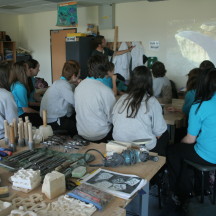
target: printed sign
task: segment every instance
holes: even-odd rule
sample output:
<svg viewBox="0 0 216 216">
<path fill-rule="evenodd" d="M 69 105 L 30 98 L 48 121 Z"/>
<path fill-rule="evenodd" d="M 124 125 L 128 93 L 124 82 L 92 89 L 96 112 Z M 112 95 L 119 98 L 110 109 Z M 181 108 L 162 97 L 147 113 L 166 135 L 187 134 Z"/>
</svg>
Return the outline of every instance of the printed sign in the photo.
<svg viewBox="0 0 216 216">
<path fill-rule="evenodd" d="M 160 45 L 159 42 L 160 41 L 150 41 L 149 44 L 149 48 L 152 50 L 158 50 Z"/>
</svg>

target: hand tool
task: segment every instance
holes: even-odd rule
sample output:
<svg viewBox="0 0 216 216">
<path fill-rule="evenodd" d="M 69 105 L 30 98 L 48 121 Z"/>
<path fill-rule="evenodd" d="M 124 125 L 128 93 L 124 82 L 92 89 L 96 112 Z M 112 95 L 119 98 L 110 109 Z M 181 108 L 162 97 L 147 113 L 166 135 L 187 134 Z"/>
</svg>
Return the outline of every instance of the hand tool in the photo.
<svg viewBox="0 0 216 216">
<path fill-rule="evenodd" d="M 41 152 L 43 153 L 38 153 L 28 159 L 29 162 L 31 162 L 35 160 L 36 159 L 38 159 L 46 155 L 46 152 Z"/>
<path fill-rule="evenodd" d="M 32 124 L 30 123 L 28 123 L 28 139 L 29 137 L 28 141 L 28 145 L 30 150 L 33 150 L 34 148 L 34 144 L 32 132 Z"/>
<path fill-rule="evenodd" d="M 21 147 L 25 146 L 24 145 L 24 139 L 23 128 L 23 124 L 24 123 L 20 122 L 18 124 L 18 136 L 19 134 L 18 139 L 18 145 Z"/>
<path fill-rule="evenodd" d="M 10 146 L 13 150 L 14 153 L 16 150 L 16 146 L 14 134 L 14 127 L 12 123 L 10 126 Z"/>
<path fill-rule="evenodd" d="M 47 111 L 45 110 L 43 110 L 43 125 L 40 126 L 39 129 L 41 135 L 42 133 L 43 139 L 47 139 L 48 137 L 53 135 L 53 131 L 51 126 L 49 125 L 47 125 Z"/>
<path fill-rule="evenodd" d="M 25 145 L 28 146 L 28 137 L 29 139 L 28 134 L 28 123 L 26 122 L 23 123 L 24 127 L 24 135 Z"/>
<path fill-rule="evenodd" d="M 17 144 L 18 138 L 18 132 L 17 128 L 18 130 L 17 125 L 17 121 L 14 117 L 13 122 L 14 130 L 15 144 Z"/>
<path fill-rule="evenodd" d="M 5 130 L 4 140 L 6 145 L 9 145 L 9 135 L 8 124 L 7 120 L 4 120 L 4 132 Z"/>
</svg>

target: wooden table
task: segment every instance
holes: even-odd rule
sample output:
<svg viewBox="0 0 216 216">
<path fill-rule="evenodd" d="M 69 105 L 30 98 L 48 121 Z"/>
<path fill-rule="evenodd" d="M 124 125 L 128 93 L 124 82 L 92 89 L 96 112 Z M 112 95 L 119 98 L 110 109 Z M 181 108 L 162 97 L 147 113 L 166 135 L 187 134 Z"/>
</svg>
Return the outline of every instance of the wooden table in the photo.
<svg viewBox="0 0 216 216">
<path fill-rule="evenodd" d="M 180 112 L 170 112 L 166 110 L 167 107 L 171 107 L 171 106 L 176 108 L 181 109 L 183 105 L 184 101 L 183 99 L 172 99 L 172 104 L 166 104 L 164 107 L 164 118 L 168 126 L 168 128 L 170 135 L 170 143 L 173 144 L 175 139 L 175 130 L 176 128 L 180 128 L 186 125 L 185 122 L 185 117 L 184 113 Z"/>
<path fill-rule="evenodd" d="M 104 168 L 106 169 L 126 174 L 133 174 L 138 176 L 149 181 L 160 169 L 165 163 L 166 159 L 163 157 L 159 156 L 159 161 L 157 162 L 150 161 L 134 164 L 136 165 L 130 166 L 124 166 L 116 168 Z M 119 198 L 115 198 L 102 212 L 98 211 L 93 215 L 96 216 L 103 216 L 107 215 L 112 216 L 121 216 L 125 215 L 125 208 L 127 205 L 131 200 L 126 200 Z M 5 169 L 0 167 L 0 176 L 2 180 L 2 185 L 4 186 L 8 185 L 10 188 L 10 192 L 12 193 L 16 193 L 18 196 L 23 197 L 29 196 L 31 194 L 37 193 L 41 193 L 41 187 L 39 187 L 27 194 L 26 194 L 22 192 L 15 191 L 11 188 L 11 184 L 9 183 L 8 178 L 14 174 L 10 172 Z M 148 195 L 149 185 L 148 183 L 145 187 L 146 194 L 143 195 L 141 202 L 142 202 L 141 208 L 141 214 L 139 215 L 148 215 Z M 103 153 L 105 153 L 105 144 L 101 143 L 102 144 L 96 144 L 92 143 L 88 146 L 83 148 L 79 153 L 83 153 L 87 150 L 91 148 L 95 148 Z M 94 152 L 89 152 L 92 154 L 96 156 L 96 160 L 92 162 L 93 164 L 100 163 L 101 163 L 101 158 L 98 153 Z M 88 172 L 96 168 L 92 168 L 88 167 Z M 50 202 L 50 200 L 46 199 L 44 200 Z M 2 141 L 0 141 L 0 146 L 3 146 L 1 145 Z M 17 151 L 21 151 L 20 147 Z M 24 150 L 23 147 L 22 150 Z"/>
</svg>

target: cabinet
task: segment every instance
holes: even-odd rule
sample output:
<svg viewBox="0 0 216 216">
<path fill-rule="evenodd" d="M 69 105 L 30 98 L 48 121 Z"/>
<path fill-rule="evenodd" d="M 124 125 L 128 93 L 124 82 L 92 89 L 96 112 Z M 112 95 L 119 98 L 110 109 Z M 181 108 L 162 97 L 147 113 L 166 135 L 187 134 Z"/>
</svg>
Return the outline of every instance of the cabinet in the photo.
<svg viewBox="0 0 216 216">
<path fill-rule="evenodd" d="M 81 37 L 77 40 L 79 41 L 66 42 L 66 60 L 75 60 L 79 62 L 81 68 L 81 72 L 80 77 L 82 79 L 86 78 L 88 75 L 88 69 L 87 64 L 89 57 L 90 57 L 93 50 L 93 39 L 95 38 L 89 37 Z"/>
<path fill-rule="evenodd" d="M 7 61 L 16 62 L 16 43 L 11 41 L 0 41 L 0 62 L 3 61 Z"/>
</svg>

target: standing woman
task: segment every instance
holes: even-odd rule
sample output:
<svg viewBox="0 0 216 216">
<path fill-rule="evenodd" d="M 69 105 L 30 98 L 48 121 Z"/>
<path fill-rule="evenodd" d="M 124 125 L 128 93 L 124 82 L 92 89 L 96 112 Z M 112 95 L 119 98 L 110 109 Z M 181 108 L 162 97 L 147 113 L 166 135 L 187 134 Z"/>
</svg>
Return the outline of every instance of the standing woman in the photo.
<svg viewBox="0 0 216 216">
<path fill-rule="evenodd" d="M 4 138 L 4 120 L 7 120 L 9 124 L 10 122 L 11 124 L 14 118 L 16 119 L 18 118 L 17 111 L 17 107 L 12 94 L 8 91 L 10 91 L 10 86 L 8 81 L 9 77 L 9 66 L 7 65 L 0 65 L 0 78 L 1 76 L 0 83 L 0 139 Z"/>
<path fill-rule="evenodd" d="M 147 67 L 143 66 L 137 66 L 133 71 L 129 84 L 128 89 L 128 93 L 121 96 L 115 105 L 113 109 L 113 118 L 112 116 L 113 124 L 113 137 L 115 140 L 129 142 L 140 139 L 150 139 L 150 142 L 146 144 L 147 149 L 156 152 L 160 155 L 166 155 L 166 148 L 168 143 L 169 137 L 167 130 L 167 125 L 164 119 L 162 114 L 162 110 L 161 106 L 158 101 L 153 95 L 152 84 L 152 76 L 150 71 Z"/>
<path fill-rule="evenodd" d="M 9 77 L 10 88 L 13 95 L 18 108 L 18 116 L 24 120 L 25 116 L 28 116 L 30 121 L 33 125 L 37 127 L 41 125 L 42 125 L 42 120 L 39 115 L 39 112 L 29 107 L 28 102 L 28 98 L 30 94 L 30 89 L 28 83 L 28 78 L 26 74 L 26 72 L 27 68 L 25 63 L 23 62 L 17 62 L 13 64 L 13 65 L 10 72 L 10 79 Z"/>
<path fill-rule="evenodd" d="M 172 192 L 176 195 L 179 200 L 184 202 L 187 197 L 192 191 L 192 180 L 190 171 L 183 163 L 185 159 L 189 160 L 196 163 L 203 165 L 214 166 L 216 165 L 216 135 L 215 131 L 216 125 L 216 68 L 206 69 L 201 72 L 198 81 L 197 89 L 196 90 L 195 101 L 191 107 L 189 115 L 187 134 L 182 140 L 181 143 L 170 147 L 168 154 L 168 160 L 170 179 L 170 185 Z"/>
</svg>

